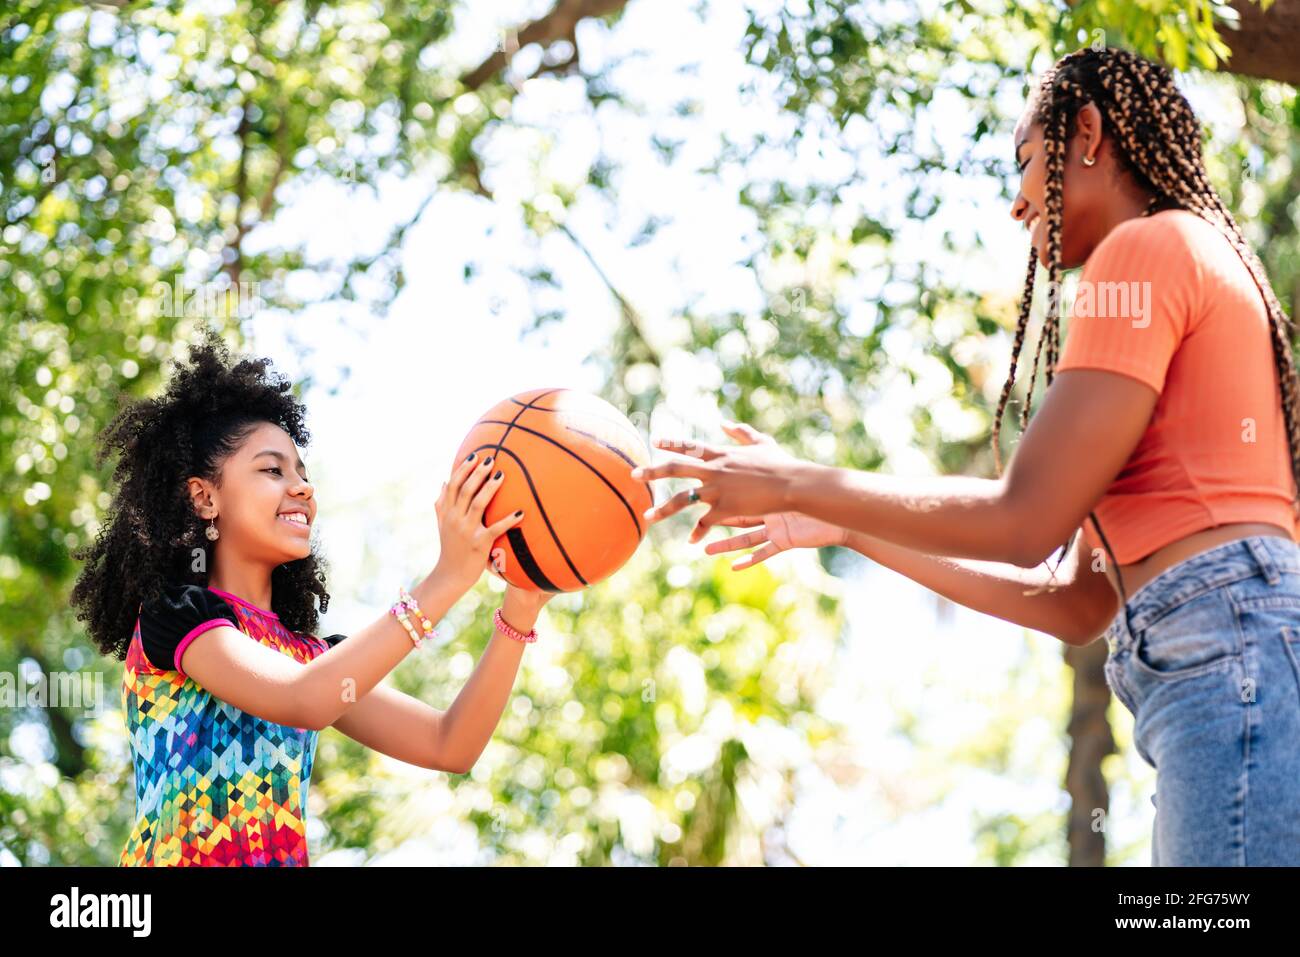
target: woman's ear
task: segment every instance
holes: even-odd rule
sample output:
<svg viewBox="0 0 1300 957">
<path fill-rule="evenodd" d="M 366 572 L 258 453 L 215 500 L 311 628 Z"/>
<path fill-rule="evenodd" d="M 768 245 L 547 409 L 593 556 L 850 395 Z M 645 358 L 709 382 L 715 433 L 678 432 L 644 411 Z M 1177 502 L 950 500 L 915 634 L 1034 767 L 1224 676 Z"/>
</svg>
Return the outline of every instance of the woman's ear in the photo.
<svg viewBox="0 0 1300 957">
<path fill-rule="evenodd" d="M 1078 154 L 1073 162 L 1080 162 L 1087 166 L 1092 166 L 1098 160 L 1103 136 L 1102 114 L 1094 102 L 1089 102 L 1079 109 L 1076 119 L 1075 149 Z"/>
</svg>

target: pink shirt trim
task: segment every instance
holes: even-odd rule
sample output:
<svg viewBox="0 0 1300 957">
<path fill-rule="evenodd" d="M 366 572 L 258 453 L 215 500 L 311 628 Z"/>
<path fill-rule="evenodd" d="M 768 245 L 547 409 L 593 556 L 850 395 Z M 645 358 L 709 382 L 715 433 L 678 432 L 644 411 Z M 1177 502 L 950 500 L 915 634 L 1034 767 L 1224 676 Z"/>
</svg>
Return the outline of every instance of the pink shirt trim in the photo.
<svg viewBox="0 0 1300 957">
<path fill-rule="evenodd" d="M 219 589 L 213 588 L 209 586 L 208 590 L 225 598 L 243 605 L 248 608 L 273 618 L 278 619 L 278 615 L 271 611 L 264 609 L 249 602 L 237 596 Z"/>
<path fill-rule="evenodd" d="M 219 626 L 235 626 L 227 618 L 217 618 L 202 623 L 188 632 L 178 645 L 174 653 L 174 664 L 175 670 L 184 676 L 188 678 L 181 665 L 182 656 L 194 639 L 206 631 Z"/>
</svg>

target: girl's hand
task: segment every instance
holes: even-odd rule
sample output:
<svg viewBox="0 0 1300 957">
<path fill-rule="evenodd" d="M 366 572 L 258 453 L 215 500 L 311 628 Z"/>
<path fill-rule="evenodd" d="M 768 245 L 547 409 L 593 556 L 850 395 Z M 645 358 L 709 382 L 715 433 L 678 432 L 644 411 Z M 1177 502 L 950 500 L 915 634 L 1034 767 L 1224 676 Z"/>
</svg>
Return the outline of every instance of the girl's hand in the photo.
<svg viewBox="0 0 1300 957">
<path fill-rule="evenodd" d="M 715 524 L 733 525 L 742 523 L 738 516 L 760 516 L 787 510 L 787 494 L 793 471 L 801 462 L 779 447 L 773 438 L 745 424 L 727 422 L 723 427 L 727 434 L 739 442 L 739 446 L 716 448 L 692 441 L 656 440 L 655 445 L 666 450 L 683 452 L 692 458 L 677 458 L 659 465 L 634 469 L 631 474 L 634 479 L 650 480 L 669 477 L 688 477 L 701 479 L 702 485 L 675 494 L 662 504 L 647 511 L 644 517 L 651 523 L 658 522 L 699 501 L 712 507 L 700 517 L 688 540 L 695 543 Z M 755 519 L 746 519 L 743 524 L 755 524 Z"/>
<path fill-rule="evenodd" d="M 712 542 L 705 546 L 706 554 L 718 554 L 758 545 L 762 546 L 732 566 L 732 570 L 741 570 L 760 563 L 770 557 L 790 548 L 847 545 L 849 530 L 797 512 L 779 512 L 753 519 L 741 517 L 734 521 L 739 525 L 761 524 L 763 526 L 725 539 Z"/>
<path fill-rule="evenodd" d="M 441 554 L 434 574 L 450 582 L 458 594 L 462 594 L 474 585 L 487 565 L 492 544 L 496 538 L 520 521 L 523 513 L 518 511 L 490 526 L 483 526 L 483 513 L 500 485 L 502 472 L 491 470 L 492 458 L 472 453 L 470 457 L 456 465 L 448 481 L 444 484 L 435 505 L 438 520 Z"/>
<path fill-rule="evenodd" d="M 509 625 L 521 631 L 526 632 L 532 629 L 542 608 L 556 593 L 552 592 L 527 590 L 508 584 L 501 609 L 502 616 Z"/>
</svg>

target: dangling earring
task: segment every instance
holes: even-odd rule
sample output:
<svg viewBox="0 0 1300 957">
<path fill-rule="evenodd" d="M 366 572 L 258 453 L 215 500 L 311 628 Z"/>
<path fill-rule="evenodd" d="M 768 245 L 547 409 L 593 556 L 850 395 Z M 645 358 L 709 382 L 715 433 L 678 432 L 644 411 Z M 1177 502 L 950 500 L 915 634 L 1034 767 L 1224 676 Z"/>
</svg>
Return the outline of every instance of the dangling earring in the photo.
<svg viewBox="0 0 1300 957">
<path fill-rule="evenodd" d="M 1090 167 L 1094 166 L 1096 161 L 1094 157 L 1085 156 L 1081 159 L 1084 166 Z"/>
<path fill-rule="evenodd" d="M 210 521 L 209 525 L 205 531 L 205 534 L 208 540 L 213 541 L 217 540 L 219 536 L 219 532 L 215 527 L 215 515 Z"/>
</svg>

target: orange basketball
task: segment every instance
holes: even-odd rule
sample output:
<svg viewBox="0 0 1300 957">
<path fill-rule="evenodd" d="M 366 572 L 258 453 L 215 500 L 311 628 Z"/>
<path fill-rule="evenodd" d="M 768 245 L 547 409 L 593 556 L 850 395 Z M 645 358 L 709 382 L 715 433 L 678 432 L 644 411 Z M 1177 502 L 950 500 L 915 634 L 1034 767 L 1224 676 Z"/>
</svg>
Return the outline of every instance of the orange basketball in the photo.
<svg viewBox="0 0 1300 957">
<path fill-rule="evenodd" d="M 534 389 L 501 401 L 481 417 L 458 448 L 457 463 L 472 453 L 494 456 L 493 473 L 499 467 L 505 474 L 483 517 L 488 526 L 523 508 L 524 517 L 494 542 L 490 566 L 509 583 L 528 590 L 575 591 L 602 580 L 620 568 L 635 551 L 647 530 L 643 513 L 654 503 L 649 483 L 631 479 L 632 468 L 649 464 L 649 453 L 643 438 L 622 412 L 597 396 L 564 388 Z"/>
</svg>

